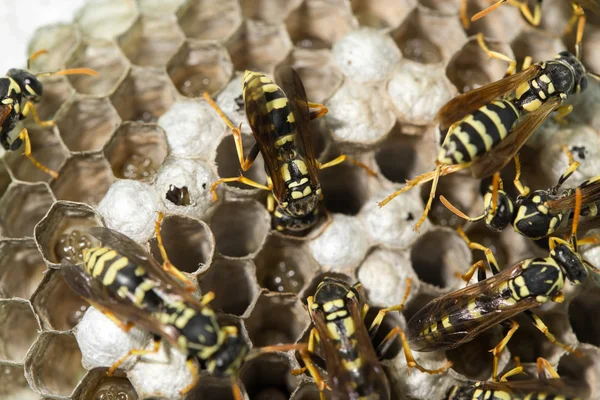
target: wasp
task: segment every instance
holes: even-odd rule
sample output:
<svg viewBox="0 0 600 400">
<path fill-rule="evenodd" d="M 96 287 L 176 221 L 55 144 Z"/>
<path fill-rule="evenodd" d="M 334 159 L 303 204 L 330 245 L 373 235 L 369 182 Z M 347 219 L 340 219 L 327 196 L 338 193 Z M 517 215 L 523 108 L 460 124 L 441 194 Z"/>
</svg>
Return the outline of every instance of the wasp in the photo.
<svg viewBox="0 0 600 400">
<path fill-rule="evenodd" d="M 580 59 L 569 52 L 560 52 L 553 61 L 536 63 L 515 74 L 516 62 L 503 54 L 489 50 L 484 42 L 483 35 L 479 33 L 478 42 L 483 51 L 491 57 L 509 61 L 506 78 L 460 95 L 443 106 L 436 116 L 441 132 L 447 132 L 437 157 L 435 170 L 418 176 L 407 182 L 405 186 L 379 203 L 381 208 L 398 195 L 424 182 L 433 180 L 429 198 L 424 211 L 414 228 L 418 231 L 425 220 L 432 204 L 440 177 L 469 167 L 474 177 L 480 179 L 496 174 L 515 156 L 537 128 L 553 111 L 557 111 L 556 119 L 561 120 L 572 110 L 572 106 L 562 106 L 569 95 L 580 93 L 587 87 L 587 75 L 600 80 L 599 76 L 587 72 Z M 494 208 L 498 198 L 494 195 Z"/>
<path fill-rule="evenodd" d="M 267 186 L 242 176 L 227 178 L 222 178 L 212 184 L 211 191 L 214 200 L 217 200 L 216 187 L 224 182 L 239 182 L 271 192 L 267 207 L 271 213 L 275 212 L 274 228 L 280 231 L 291 229 L 295 231 L 310 229 L 317 221 L 318 206 L 322 196 L 322 191 L 318 177 L 319 170 L 331 167 L 348 160 L 362 167 L 371 175 L 375 175 L 369 168 L 343 154 L 327 163 L 321 163 L 316 159 L 312 143 L 310 121 L 326 114 L 328 109 L 322 104 L 308 102 L 304 87 L 296 71 L 290 67 L 279 68 L 276 77 L 277 84 L 263 74 L 247 70 L 244 76 L 242 93 L 246 115 L 256 141 L 245 158 L 240 127 L 235 127 L 205 92 L 204 96 L 231 129 L 242 171 L 247 171 L 252 165 L 259 153 L 263 156 L 267 178 Z"/>
<path fill-rule="evenodd" d="M 102 246 L 85 249 L 83 253 L 83 265 L 64 264 L 62 268 L 67 282 L 74 291 L 103 313 L 125 331 L 136 325 L 154 334 L 154 345 L 152 349 L 132 349 L 108 369 L 108 376 L 112 375 L 121 364 L 130 357 L 146 355 L 158 352 L 162 338 L 188 356 L 187 365 L 193 378 L 191 383 L 181 391 L 183 395 L 195 386 L 199 378 L 199 372 L 194 360 L 198 359 L 211 375 L 218 377 L 231 377 L 235 400 L 242 400 L 241 390 L 236 377 L 243 363 L 251 357 L 267 352 L 303 348 L 295 345 L 284 345 L 265 347 L 251 352 L 235 325 L 220 326 L 216 314 L 209 304 L 214 297 L 212 292 L 207 293 L 198 301 L 183 284 L 185 278 L 166 258 L 163 267 L 138 244 L 123 234 L 107 228 L 90 228 L 90 233 L 102 242 Z M 161 253 L 166 254 L 158 230 L 157 237 Z"/>
<path fill-rule="evenodd" d="M 459 232 L 471 248 L 484 251 L 487 262 L 494 276 L 486 279 L 482 261 L 474 264 L 464 277 L 468 281 L 477 269 L 479 282 L 433 300 L 414 315 L 407 324 L 407 339 L 412 349 L 420 351 L 450 350 L 472 340 L 482 332 L 500 323 L 505 324 L 514 316 L 523 312 L 532 320 L 536 328 L 542 332 L 550 341 L 570 352 L 576 352 L 573 348 L 557 341 L 540 318 L 530 311 L 550 301 L 563 302 L 562 290 L 567 279 L 574 284 L 579 284 L 587 278 L 590 272 L 598 274 L 600 270 L 587 261 L 579 254 L 576 234 L 581 204 L 581 188 L 576 190 L 576 204 L 571 238 L 569 242 L 553 236 L 549 240 L 550 253 L 548 257 L 526 259 L 501 272 L 490 249 L 469 240 L 459 228 Z M 497 379 L 498 356 L 519 327 L 515 321 L 510 321 L 510 329 L 502 341 L 492 350 L 494 358 L 493 379 Z"/>
<path fill-rule="evenodd" d="M 29 71 L 31 62 L 42 54 L 46 54 L 47 50 L 40 50 L 32 55 L 28 60 L 26 69 L 10 69 L 4 77 L 0 77 L 0 143 L 6 151 L 17 151 L 24 143 L 25 147 L 24 153 L 32 162 L 37 167 L 54 178 L 58 178 L 58 173 L 41 164 L 32 154 L 31 145 L 28 130 L 24 128 L 17 132 L 16 127 L 19 122 L 31 114 L 35 122 L 42 127 L 54 126 L 54 120 L 41 121 L 34 106 L 38 102 L 43 94 L 43 86 L 39 78 L 44 76 L 84 74 L 98 76 L 96 71 L 86 68 L 67 69 L 55 72 L 49 72 L 33 74 Z"/>
<path fill-rule="evenodd" d="M 360 283 L 351 285 L 340 279 L 326 277 L 318 286 L 314 295 L 306 299 L 313 326 L 310 332 L 306 351 L 299 351 L 305 367 L 292 373 L 297 374 L 308 370 L 319 388 L 323 400 L 323 392 L 327 385 L 316 368 L 317 365 L 326 367 L 332 391 L 337 397 L 345 399 L 377 399 L 384 400 L 390 398 L 390 386 L 379 360 L 387 351 L 397 336 L 404 338 L 404 333 L 399 326 L 392 329 L 375 350 L 373 341 L 387 312 L 402 310 L 409 293 L 411 281 L 407 278 L 407 287 L 402 304 L 380 310 L 369 329 L 365 326 L 365 318 L 369 308 L 365 300 L 365 293 Z M 409 348 L 405 346 L 405 355 L 409 368 L 413 367 L 430 374 L 440 373 L 450 367 L 451 362 L 436 370 L 426 369 L 416 363 Z M 315 352 L 315 342 L 320 343 L 322 357 Z"/>
<path fill-rule="evenodd" d="M 560 188 L 579 166 L 578 162 L 574 161 L 571 152 L 564 147 L 569 159 L 569 165 L 567 169 L 560 177 L 556 185 L 548 189 L 531 191 L 520 182 L 520 164 L 518 156 L 515 156 L 516 172 L 514 184 L 520 194 L 515 200 L 502 189 L 502 180 L 499 181 L 498 197 L 495 208 L 493 203 L 494 183 L 489 187 L 484 197 L 484 210 L 481 215 L 473 218 L 467 216 L 451 204 L 442 195 L 440 199 L 447 208 L 458 216 L 468 221 L 475 222 L 483 219 L 490 230 L 497 232 L 503 231 L 510 223 L 516 232 L 524 236 L 535 240 L 540 239 L 570 228 L 573 222 L 573 211 L 576 201 L 576 192 L 574 188 L 562 190 Z M 596 226 L 599 214 L 598 209 L 600 201 L 600 176 L 583 181 L 578 187 L 581 191 L 582 203 L 580 214 L 588 218 L 578 224 L 578 229 L 586 229 Z"/>
<path fill-rule="evenodd" d="M 557 372 L 553 369 L 548 361 L 542 358 L 537 358 L 538 379 L 530 379 L 514 381 L 507 381 L 508 377 L 524 372 L 520 363 L 514 368 L 505 373 L 500 380 L 500 382 L 474 382 L 462 385 L 456 385 L 450 388 L 444 400 L 560 400 L 582 400 L 578 397 L 575 397 L 575 391 L 571 386 L 569 381 L 560 378 Z M 548 379 L 542 376 L 544 369 L 549 372 L 550 378 Z"/>
</svg>

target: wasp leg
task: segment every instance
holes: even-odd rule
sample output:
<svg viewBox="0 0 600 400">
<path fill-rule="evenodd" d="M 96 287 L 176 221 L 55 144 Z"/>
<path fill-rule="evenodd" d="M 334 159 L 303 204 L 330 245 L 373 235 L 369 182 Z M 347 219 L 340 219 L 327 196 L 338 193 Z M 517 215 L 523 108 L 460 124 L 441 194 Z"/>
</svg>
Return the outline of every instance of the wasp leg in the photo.
<svg viewBox="0 0 600 400">
<path fill-rule="evenodd" d="M 548 328 L 539 317 L 529 310 L 526 310 L 525 312 L 527 316 L 531 318 L 536 328 L 542 332 L 550 342 L 556 345 L 561 347 L 570 353 L 578 354 L 582 354 L 574 348 L 558 341 L 552 333 L 550 333 Z"/>
<path fill-rule="evenodd" d="M 498 377 L 498 366 L 499 356 L 511 338 L 519 327 L 518 323 L 512 320 L 511 321 L 511 327 L 506 335 L 494 348 L 489 351 L 493 353 L 493 368 L 492 381 L 496 382 Z"/>
<path fill-rule="evenodd" d="M 562 148 L 566 155 L 567 155 L 569 164 L 565 172 L 561 175 L 553 189 L 557 190 L 563 185 L 566 180 L 570 178 L 580 165 L 579 162 L 575 161 L 571 152 L 565 144 Z"/>
<path fill-rule="evenodd" d="M 468 285 L 473 276 L 476 271 L 480 271 L 483 270 L 485 274 L 485 265 L 483 261 L 479 260 L 471 266 L 467 272 L 462 275 L 459 275 L 462 280 L 466 282 L 467 286 Z"/>
<path fill-rule="evenodd" d="M 568 124 L 565 117 L 573 111 L 573 106 L 571 105 L 563 105 L 565 106 L 561 106 L 556 109 L 556 113 L 554 116 L 554 120 L 558 123 L 562 125 Z"/>
<path fill-rule="evenodd" d="M 170 261 L 167 254 L 163 241 L 161 231 L 161 226 L 163 218 L 163 213 L 159 211 L 158 217 L 155 223 L 155 228 L 157 243 L 159 249 L 163 260 L 163 267 L 164 271 L 168 273 L 184 284 L 187 291 L 193 292 L 196 288 L 193 282 L 182 272 L 173 265 Z"/>
<path fill-rule="evenodd" d="M 493 11 L 507 1 L 508 0 L 500 0 L 495 3 L 487 8 L 481 11 L 474 15 L 471 19 L 471 21 L 475 21 L 483 17 Z"/>
<path fill-rule="evenodd" d="M 599 244 L 600 242 L 600 237 L 598 236 L 591 236 L 587 237 L 580 239 L 577 240 L 578 245 L 582 245 Z"/>
<path fill-rule="evenodd" d="M 313 120 L 321 117 L 328 113 L 328 111 L 327 107 L 322 104 L 318 103 L 308 102 L 308 105 L 310 113 L 310 119 Z"/>
<path fill-rule="evenodd" d="M 466 242 L 470 249 L 483 251 L 487 261 L 491 270 L 494 275 L 499 274 L 500 270 L 499 266 L 492 251 L 488 248 L 478 243 L 471 241 L 464 232 L 461 227 L 458 227 L 457 230 L 458 233 L 465 242 Z"/>
<path fill-rule="evenodd" d="M 271 194 L 269 194 L 267 198 L 267 210 L 271 213 L 273 213 L 275 210 L 275 199 L 273 195 Z"/>
<path fill-rule="evenodd" d="M 40 163 L 32 154 L 31 145 L 29 136 L 27 128 L 23 128 L 17 137 L 24 142 L 25 146 L 24 155 L 28 157 L 35 166 L 55 179 L 58 178 L 59 174 L 57 172 L 50 169 Z"/>
<path fill-rule="evenodd" d="M 528 5 L 527 1 L 521 0 L 509 0 L 507 3 L 515 7 L 519 8 L 522 15 L 526 20 L 529 24 L 535 27 L 539 27 L 541 21 L 542 11 L 541 7 L 542 3 L 542 0 L 536 0 L 536 3 L 533 8 L 533 13 Z"/>
<path fill-rule="evenodd" d="M 346 160 L 363 169 L 371 176 L 375 177 L 378 175 L 364 164 L 346 155 L 342 154 L 336 158 L 326 163 L 321 163 L 316 161 L 318 169 L 322 170 L 340 164 Z"/>
<path fill-rule="evenodd" d="M 564 32 L 564 35 L 567 35 L 571 33 L 576 21 L 577 23 L 577 27 L 575 47 L 575 54 L 577 59 L 581 59 L 581 47 L 586 19 L 585 13 L 582 7 L 574 2 L 570 2 L 573 8 L 573 13 L 570 19 Z"/>
<path fill-rule="evenodd" d="M 158 352 L 160 347 L 160 338 L 156 337 L 155 336 L 152 349 L 133 349 L 129 351 L 126 355 L 122 357 L 109 368 L 107 372 L 107 376 L 112 376 L 118 367 L 131 356 L 140 356 L 145 355 L 154 354 Z"/>
<path fill-rule="evenodd" d="M 384 355 L 393 343 L 393 341 L 396 336 L 400 336 L 400 341 L 401 339 L 409 374 L 411 368 L 415 368 L 424 373 L 433 374 L 437 374 L 446 370 L 452 366 L 452 362 L 450 360 L 440 368 L 431 370 L 423 367 L 417 363 L 413 356 L 404 332 L 400 327 L 395 326 L 382 341 L 377 350 L 377 355 Z"/>
<path fill-rule="evenodd" d="M 526 196 L 530 191 L 529 187 L 525 186 L 523 186 L 520 180 L 521 172 L 521 166 L 520 159 L 518 154 L 516 154 L 514 158 L 515 168 L 516 172 L 515 173 L 515 177 L 513 182 L 515 187 L 519 192 L 520 196 Z"/>
<path fill-rule="evenodd" d="M 488 214 L 495 215 L 497 211 L 498 199 L 498 194 L 500 189 L 502 189 L 502 182 L 500 178 L 500 172 L 495 172 L 493 176 L 492 185 L 492 195 L 491 208 Z"/>
<path fill-rule="evenodd" d="M 483 33 L 479 33 L 477 36 L 478 43 L 482 50 L 491 58 L 495 58 L 500 60 L 507 61 L 509 64 L 505 73 L 505 76 L 513 75 L 516 69 L 516 61 L 505 55 L 501 53 L 494 51 L 490 50 L 485 43 Z"/>
<path fill-rule="evenodd" d="M 219 115 L 231 130 L 234 138 L 237 153 L 240 164 L 243 171 L 247 171 L 252 165 L 258 155 L 259 151 L 257 143 L 253 145 L 247 158 L 244 157 L 243 145 L 242 141 L 241 126 L 237 127 L 232 123 L 220 108 L 214 101 L 206 91 L 203 96 L 211 106 Z"/>
<path fill-rule="evenodd" d="M 315 341 L 319 342 L 320 340 L 317 329 L 316 328 L 312 328 L 309 334 L 309 339 L 307 349 L 309 357 L 314 358 L 320 358 L 314 351 L 315 345 Z M 292 375 L 299 375 L 305 372 L 308 368 L 306 366 L 301 368 L 290 371 Z M 315 364 L 319 364 L 319 362 L 315 362 Z"/>
<path fill-rule="evenodd" d="M 42 121 L 39 117 L 37 113 L 36 109 L 34 105 L 31 101 L 27 101 L 24 106 L 21 114 L 24 116 L 31 114 L 34 120 L 39 126 L 44 127 L 50 127 L 55 125 L 55 121 L 54 120 L 50 120 Z"/>
<path fill-rule="evenodd" d="M 271 183 L 267 186 L 263 185 L 245 177 L 242 175 L 234 178 L 222 178 L 218 180 L 211 185 L 210 192 L 211 192 L 213 201 L 217 201 L 218 197 L 216 193 L 216 187 L 222 183 L 231 182 L 238 182 L 243 183 L 249 186 L 269 191 L 272 191 L 273 188 Z"/>
<path fill-rule="evenodd" d="M 187 393 L 196 386 L 200 376 L 197 365 L 196 364 L 193 359 L 194 358 L 188 358 L 187 362 L 186 360 L 186 365 L 192 376 L 192 380 L 191 383 L 181 390 L 180 389 L 180 394 L 183 395 Z"/>
<path fill-rule="evenodd" d="M 461 0 L 460 10 L 459 12 L 462 25 L 465 30 L 469 29 L 471 20 L 468 17 L 468 0 Z"/>
<path fill-rule="evenodd" d="M 231 383 L 234 400 L 243 400 L 243 396 L 236 376 L 231 376 Z"/>
<path fill-rule="evenodd" d="M 508 377 L 523 373 L 523 367 L 520 365 L 519 365 L 514 368 L 508 371 L 501 376 L 499 380 L 501 382 L 507 382 L 507 379 Z"/>
<path fill-rule="evenodd" d="M 382 309 L 378 313 L 368 330 L 372 340 L 374 338 L 378 331 L 385 316 L 388 312 L 395 311 L 400 311 L 404 309 L 406 300 L 407 300 L 410 292 L 412 282 L 411 278 L 406 278 L 406 287 L 404 295 L 402 300 L 400 304 Z"/>
<path fill-rule="evenodd" d="M 94 302 L 88 300 L 88 302 L 91 306 L 95 308 L 101 312 L 121 329 L 125 332 L 129 332 L 134 325 L 132 322 L 125 323 L 118 318 L 113 312 L 98 304 Z"/>
<path fill-rule="evenodd" d="M 310 355 L 307 350 L 303 350 L 299 352 L 302 360 L 305 365 L 305 367 L 309 372 L 311 376 L 315 382 L 319 391 L 320 397 L 321 400 L 325 400 L 324 391 L 326 387 L 326 383 L 320 374 L 317 370 L 312 360 Z"/>
<path fill-rule="evenodd" d="M 545 369 L 551 377 L 551 378 L 558 379 L 561 377 L 559 375 L 550 364 L 549 361 L 541 357 L 538 357 L 536 362 L 537 366 L 538 377 L 541 379 L 544 377 L 542 375 L 544 372 Z"/>
</svg>

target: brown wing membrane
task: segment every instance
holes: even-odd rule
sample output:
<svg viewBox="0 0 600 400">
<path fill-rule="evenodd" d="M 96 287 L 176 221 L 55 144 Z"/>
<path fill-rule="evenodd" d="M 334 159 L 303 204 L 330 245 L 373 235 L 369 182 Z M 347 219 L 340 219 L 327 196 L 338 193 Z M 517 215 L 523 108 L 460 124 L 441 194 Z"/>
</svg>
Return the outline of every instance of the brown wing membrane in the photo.
<svg viewBox="0 0 600 400">
<path fill-rule="evenodd" d="M 124 300 L 120 301 L 108 293 L 105 286 L 88 274 L 81 266 L 64 263 L 61 266 L 65 279 L 74 292 L 88 301 L 96 304 L 112 312 L 124 321 L 131 322 L 138 326 L 163 338 L 177 347 L 178 334 L 174 327 L 162 324 L 157 320 L 152 317 L 150 313 L 142 313 L 139 308 L 132 305 Z"/>
<path fill-rule="evenodd" d="M 489 390 L 500 390 L 508 392 L 518 396 L 526 396 L 527 394 L 538 393 L 552 394 L 573 397 L 582 395 L 588 388 L 582 386 L 581 382 L 572 381 L 561 379 L 529 379 L 525 380 L 504 382 L 485 382 L 478 387 Z"/>
<path fill-rule="evenodd" d="M 286 189 L 279 170 L 273 131 L 274 127 L 267 113 L 266 100 L 262 92 L 257 93 L 247 88 L 249 92 L 245 94 L 245 108 L 247 117 L 260 151 L 263 157 L 266 171 L 272 180 L 273 184 L 273 193 L 278 200 L 283 197 Z"/>
<path fill-rule="evenodd" d="M 559 98 L 555 97 L 548 100 L 536 110 L 522 117 L 509 135 L 496 146 L 476 160 L 471 166 L 472 175 L 478 179 L 482 179 L 490 176 L 499 171 L 510 162 L 540 125 L 545 121 L 548 116 L 563 103 Z"/>
<path fill-rule="evenodd" d="M 300 78 L 296 71 L 290 67 L 286 66 L 279 69 L 277 72 L 276 80 L 288 98 L 288 103 L 294 116 L 297 134 L 296 137 L 299 142 L 297 146 L 297 151 L 302 151 L 309 165 L 309 173 L 314 182 L 317 178 L 317 170 L 315 157 L 312 142 L 312 133 L 310 123 L 310 113 L 306 93 Z"/>
<path fill-rule="evenodd" d="M 90 233 L 102 242 L 104 246 L 109 247 L 115 250 L 123 256 L 128 258 L 131 262 L 135 263 L 143 267 L 149 276 L 157 281 L 169 286 L 166 291 L 179 296 L 185 301 L 192 304 L 199 309 L 205 307 L 201 302 L 186 291 L 182 283 L 164 270 L 161 265 L 154 260 L 146 251 L 143 247 L 125 235 L 111 229 L 103 227 L 94 227 L 89 229 Z"/>
<path fill-rule="evenodd" d="M 13 104 L 7 105 L 0 104 L 0 126 L 4 124 L 5 120 L 7 117 L 11 112 L 13 108 Z"/>
<path fill-rule="evenodd" d="M 516 89 L 522 83 L 534 78 L 541 70 L 537 63 L 525 70 L 504 78 L 500 80 L 460 95 L 451 100 L 439 110 L 435 118 L 443 132 L 452 124 L 462 119 L 468 114 L 498 98 Z"/>
<path fill-rule="evenodd" d="M 571 210 L 575 209 L 575 193 L 573 190 L 573 193 L 547 202 L 547 206 L 552 213 Z M 581 189 L 581 200 L 582 208 L 593 203 L 600 201 L 600 180 L 590 184 L 587 186 Z"/>
<path fill-rule="evenodd" d="M 593 11 L 596 15 L 600 15 L 600 1 L 598 0 L 576 0 L 573 2 L 579 5 L 583 8 L 587 10 Z"/>
<path fill-rule="evenodd" d="M 414 315 L 408 323 L 407 328 L 407 337 L 413 349 L 419 351 L 427 351 L 448 350 L 456 347 L 473 339 L 482 332 L 503 321 L 508 319 L 521 312 L 539 305 L 534 298 L 527 298 L 514 304 L 498 293 L 498 288 L 501 284 L 518 275 L 522 272 L 522 262 L 485 280 L 433 300 Z M 435 331 L 420 335 L 423 329 L 435 326 L 446 317 L 451 321 L 452 327 L 443 332 Z M 475 300 L 475 307 L 469 310 L 468 303 Z M 472 316 L 477 313 L 481 313 L 478 318 Z"/>
</svg>

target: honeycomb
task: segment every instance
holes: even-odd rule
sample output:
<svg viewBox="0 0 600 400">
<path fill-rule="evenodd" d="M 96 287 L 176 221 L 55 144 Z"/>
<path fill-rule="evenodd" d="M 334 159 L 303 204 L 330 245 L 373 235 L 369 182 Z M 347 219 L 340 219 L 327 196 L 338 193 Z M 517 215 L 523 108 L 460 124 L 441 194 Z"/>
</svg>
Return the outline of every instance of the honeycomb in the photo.
<svg viewBox="0 0 600 400">
<path fill-rule="evenodd" d="M 215 291 L 214 306 L 226 321 L 236 323 L 253 347 L 306 340 L 310 321 L 302 302 L 326 274 L 362 282 L 375 309 L 400 303 L 407 277 L 414 281 L 405 312 L 385 318 L 388 325 L 403 324 L 427 301 L 461 287 L 457 273 L 465 271 L 475 257 L 453 229 L 462 223 L 437 201 L 419 235 L 412 229 L 430 190 L 427 185 L 399 197 L 381 210 L 376 204 L 408 179 L 433 168 L 439 140 L 433 118 L 439 107 L 455 95 L 503 77 L 505 63 L 485 57 L 473 37 L 483 31 L 491 48 L 522 61 L 529 54 L 535 61 L 550 59 L 559 51 L 573 47 L 573 34 L 563 34 L 572 9 L 566 0 L 545 0 L 541 30 L 528 27 L 514 7 L 504 6 L 464 30 L 459 20 L 459 0 L 104 0 L 87 2 L 71 23 L 40 27 L 30 44 L 29 53 L 46 48 L 49 53 L 33 62 L 34 72 L 80 67 L 94 68 L 100 76 L 55 76 L 43 78 L 44 96 L 37 110 L 43 119 L 55 118 L 55 127 L 41 128 L 27 120 L 35 158 L 61 174 L 56 180 L 42 173 L 17 151 L 4 154 L 0 168 L 0 334 L 0 398 L 5 399 L 175 399 L 188 378 L 182 354 L 164 349 L 155 359 L 132 360 L 117 377 L 106 377 L 106 367 L 130 348 L 148 345 L 149 334 L 135 329 L 127 335 L 71 292 L 60 270 L 61 259 L 76 261 L 78 250 L 89 245 L 86 228 L 102 225 L 117 229 L 142 244 L 160 261 L 153 229 L 157 211 L 165 212 L 163 227 L 166 248 L 174 263 L 198 285 L 200 292 Z M 253 140 L 243 111 L 236 105 L 244 69 L 259 70 L 270 76 L 282 65 L 292 65 L 300 73 L 311 101 L 324 102 L 330 113 L 313 124 L 315 151 L 323 162 L 343 152 L 352 155 L 377 172 L 375 179 L 348 163 L 319 173 L 330 221 L 301 239 L 271 231 L 265 192 L 234 183 L 221 186 L 216 204 L 210 199 L 209 185 L 220 177 L 237 176 L 239 165 L 230 131 L 201 96 L 207 90 L 236 125 L 241 123 L 247 150 Z M 594 317 L 600 291 L 591 281 L 577 287 L 567 284 L 564 304 L 553 303 L 536 310 L 559 340 L 579 347 L 584 356 L 578 358 L 547 342 L 525 319 L 500 361 L 503 369 L 517 355 L 529 369 L 538 356 L 546 357 L 562 375 L 589 386 L 589 399 L 600 399 L 600 324 Z M 572 99 L 575 109 L 566 126 L 547 120 L 523 151 L 524 183 L 534 188 L 551 187 L 568 164 L 560 146 L 569 145 L 582 165 L 569 182 L 572 186 L 600 172 L 600 84 L 590 80 L 588 91 Z M 442 353 L 415 353 L 419 362 L 431 368 L 451 359 L 454 367 L 441 375 L 409 374 L 401 351 L 383 361 L 396 399 L 439 399 L 453 383 L 489 379 L 492 365 L 489 351 L 503 334 L 494 328 L 459 349 Z M 239 376 L 245 396 L 252 399 L 319 399 L 316 387 L 307 375 L 293 376 L 288 372 L 299 365 L 293 353 L 271 353 L 246 362 Z M 470 238 L 492 248 L 501 266 L 548 252 L 510 230 L 497 235 L 476 224 L 466 227 Z M 472 216 L 482 211 L 481 183 L 457 174 L 442 178 L 437 192 Z M 600 17 L 588 14 L 583 46 L 583 61 L 591 71 L 600 72 Z M 229 381 L 203 375 L 187 399 L 232 399 Z M 261 157 L 246 176 L 261 183 L 265 178 Z M 187 192 L 188 202 L 180 205 L 168 198 L 174 187 Z M 468 3 L 469 16 L 488 6 L 488 0 L 473 0 Z M 600 266 L 600 246 L 582 251 L 591 261 Z M 514 173 L 509 166 L 504 179 L 510 182 Z"/>
</svg>

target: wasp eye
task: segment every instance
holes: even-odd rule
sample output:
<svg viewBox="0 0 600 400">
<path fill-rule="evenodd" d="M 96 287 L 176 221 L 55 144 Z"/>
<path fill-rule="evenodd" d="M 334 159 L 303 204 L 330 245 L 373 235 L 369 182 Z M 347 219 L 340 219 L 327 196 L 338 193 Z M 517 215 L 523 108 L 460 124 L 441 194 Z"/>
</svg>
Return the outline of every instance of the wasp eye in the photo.
<svg viewBox="0 0 600 400">
<path fill-rule="evenodd" d="M 587 77 L 583 76 L 579 84 L 580 88 L 580 91 L 582 91 L 586 89 L 588 85 L 588 81 Z"/>
</svg>

